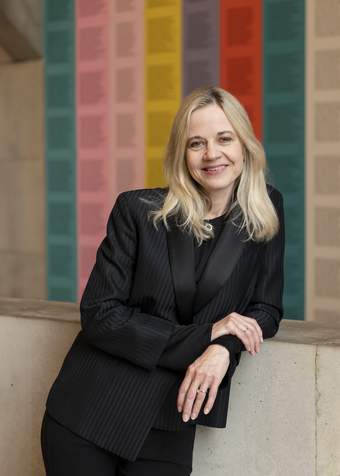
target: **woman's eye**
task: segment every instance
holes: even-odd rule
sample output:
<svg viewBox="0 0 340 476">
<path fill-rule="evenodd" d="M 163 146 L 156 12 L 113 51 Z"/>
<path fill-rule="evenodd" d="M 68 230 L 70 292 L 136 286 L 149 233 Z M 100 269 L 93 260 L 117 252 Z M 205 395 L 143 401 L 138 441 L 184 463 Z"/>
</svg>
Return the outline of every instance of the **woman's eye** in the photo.
<svg viewBox="0 0 340 476">
<path fill-rule="evenodd" d="M 190 143 L 189 144 L 189 148 L 196 150 L 198 150 L 203 148 L 206 146 L 206 142 L 202 140 L 198 140 Z M 226 137 L 222 137 L 219 139 L 220 143 L 224 144 L 228 143 L 232 141 L 232 138 L 227 136 Z"/>
<path fill-rule="evenodd" d="M 189 147 L 193 149 L 197 149 L 203 147 L 204 145 L 203 141 L 195 141 L 191 143 L 190 143 Z"/>
</svg>

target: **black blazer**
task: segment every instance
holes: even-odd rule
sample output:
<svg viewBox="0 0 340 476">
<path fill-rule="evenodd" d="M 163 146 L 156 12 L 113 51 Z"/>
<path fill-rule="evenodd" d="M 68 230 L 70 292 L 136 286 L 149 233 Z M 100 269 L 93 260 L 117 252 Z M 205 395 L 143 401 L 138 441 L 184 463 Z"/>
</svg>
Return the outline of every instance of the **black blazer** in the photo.
<svg viewBox="0 0 340 476">
<path fill-rule="evenodd" d="M 160 223 L 157 231 L 145 215 L 152 207 L 141 199 L 163 200 L 168 188 L 141 189 L 127 191 L 119 194 L 109 217 L 106 236 L 98 248 L 96 261 L 80 302 L 81 328 L 65 358 L 59 373 L 49 393 L 46 405 L 49 413 L 61 423 L 81 436 L 122 457 L 134 461 L 157 415 L 171 390 L 180 386 L 187 368 L 209 345 L 213 323 L 233 311 L 255 318 L 261 327 L 264 339 L 274 336 L 278 330 L 283 313 L 284 212 L 282 194 L 268 183 L 267 188 L 280 220 L 280 232 L 268 243 L 244 242 L 245 231 L 239 233 L 230 220 L 226 222 L 196 288 L 194 268 L 194 248 L 193 238 L 176 226 L 174 219 L 170 219 L 170 232 Z M 231 364 L 221 384 L 212 410 L 207 416 L 201 411 L 195 422 L 200 425 L 223 428 L 226 424 L 231 379 L 245 347 L 237 337 L 229 335 L 214 340 L 229 348 L 231 355 Z M 175 400 L 168 412 L 168 422 L 162 421 L 171 428 L 172 418 L 178 418 Z"/>
</svg>

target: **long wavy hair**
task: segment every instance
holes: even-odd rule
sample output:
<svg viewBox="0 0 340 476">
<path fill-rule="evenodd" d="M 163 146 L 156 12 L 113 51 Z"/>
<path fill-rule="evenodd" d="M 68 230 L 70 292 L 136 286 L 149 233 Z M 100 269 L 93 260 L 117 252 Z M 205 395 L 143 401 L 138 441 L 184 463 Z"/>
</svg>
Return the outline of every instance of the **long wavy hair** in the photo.
<svg viewBox="0 0 340 476">
<path fill-rule="evenodd" d="M 214 237 L 214 231 L 204 219 L 211 207 L 211 200 L 205 189 L 191 177 L 186 162 L 186 152 L 191 115 L 195 111 L 208 105 L 215 104 L 220 107 L 233 127 L 242 147 L 244 162 L 242 172 L 235 181 L 229 207 L 225 214 L 225 220 L 229 217 L 232 211 L 237 212 L 236 218 L 242 217 L 242 222 L 238 225 L 240 229 L 246 227 L 248 240 L 258 241 L 268 241 L 277 233 L 279 222 L 276 211 L 268 194 L 266 183 L 266 176 L 269 172 L 263 146 L 256 137 L 246 110 L 232 94 L 219 87 L 197 88 L 184 99 L 173 121 L 169 138 L 166 148 L 164 163 L 164 174 L 169 187 L 162 205 L 148 212 L 157 230 L 157 223 L 162 220 L 167 230 L 169 230 L 168 217 L 176 215 L 176 224 L 195 236 L 200 246 L 203 241 Z M 236 226 L 237 222 L 231 221 Z"/>
</svg>

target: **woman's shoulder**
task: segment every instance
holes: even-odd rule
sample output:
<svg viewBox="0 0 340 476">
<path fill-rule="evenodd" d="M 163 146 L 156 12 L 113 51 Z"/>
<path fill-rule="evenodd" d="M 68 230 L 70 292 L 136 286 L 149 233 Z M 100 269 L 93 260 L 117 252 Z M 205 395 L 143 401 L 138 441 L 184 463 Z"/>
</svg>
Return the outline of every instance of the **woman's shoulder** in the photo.
<svg viewBox="0 0 340 476">
<path fill-rule="evenodd" d="M 266 183 L 267 188 L 267 192 L 269 196 L 273 202 L 277 202 L 279 200 L 283 200 L 283 196 L 279 189 L 273 185 L 269 183 Z"/>
<path fill-rule="evenodd" d="M 152 201 L 163 200 L 168 191 L 168 187 L 153 187 L 151 188 L 137 188 L 123 191 L 118 194 L 117 200 L 122 200 L 129 203 L 133 203 L 143 201 L 147 201 L 151 200 Z"/>
<path fill-rule="evenodd" d="M 162 204 L 168 191 L 168 187 L 155 187 L 151 188 L 139 188 L 126 190 L 119 193 L 116 200 L 117 204 L 123 204 L 123 206 L 129 208 L 130 210 L 138 213 L 138 209 L 139 210 L 152 207 L 160 207 Z"/>
</svg>

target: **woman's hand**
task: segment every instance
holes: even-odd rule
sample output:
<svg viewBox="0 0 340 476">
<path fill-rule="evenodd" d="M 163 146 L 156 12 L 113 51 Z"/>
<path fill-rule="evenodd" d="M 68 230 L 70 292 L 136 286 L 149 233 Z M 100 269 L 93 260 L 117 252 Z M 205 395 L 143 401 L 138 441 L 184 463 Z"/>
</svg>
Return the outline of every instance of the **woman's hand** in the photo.
<svg viewBox="0 0 340 476">
<path fill-rule="evenodd" d="M 204 353 L 191 364 L 188 368 L 184 379 L 179 389 L 177 401 L 177 407 L 179 412 L 183 411 L 182 415 L 183 421 L 188 421 L 190 417 L 194 419 L 198 416 L 207 392 L 209 392 L 209 396 L 203 412 L 207 414 L 214 404 L 218 388 L 229 367 L 230 361 L 229 351 L 221 345 L 217 344 L 213 344 L 208 346 Z M 197 392 L 198 389 L 205 391 L 203 392 Z"/>
<path fill-rule="evenodd" d="M 236 312 L 232 312 L 214 324 L 212 329 L 211 340 L 221 336 L 231 334 L 236 336 L 241 340 L 248 351 L 253 355 L 260 351 L 260 345 L 263 341 L 262 332 L 261 328 L 255 319 L 244 316 Z"/>
</svg>

